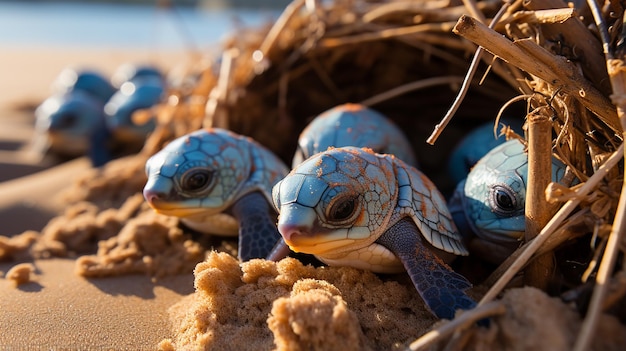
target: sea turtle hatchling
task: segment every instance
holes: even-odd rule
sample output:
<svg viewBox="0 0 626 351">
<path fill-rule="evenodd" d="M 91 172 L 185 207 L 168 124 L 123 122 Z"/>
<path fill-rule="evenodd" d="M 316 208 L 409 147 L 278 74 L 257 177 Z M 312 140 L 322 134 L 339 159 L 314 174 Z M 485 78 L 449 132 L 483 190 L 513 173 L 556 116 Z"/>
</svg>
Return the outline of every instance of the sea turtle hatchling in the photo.
<svg viewBox="0 0 626 351">
<path fill-rule="evenodd" d="M 159 103 L 162 99 L 165 93 L 166 88 L 163 80 L 159 77 L 148 76 L 137 78 L 131 81 L 124 82 L 119 89 L 104 106 L 105 120 L 108 128 L 117 140 L 129 145 L 143 145 L 147 136 L 154 128 L 156 124 L 155 118 L 150 118 L 142 123 L 138 123 L 133 119 L 133 115 L 136 111 L 149 108 Z"/>
<path fill-rule="evenodd" d="M 516 139 L 512 139 L 494 148 L 478 161 L 464 181 L 460 182 L 448 204 L 457 225 L 463 235 L 470 237 L 474 235 L 486 244 L 492 243 L 491 248 L 498 248 L 497 252 L 489 250 L 495 256 L 501 256 L 494 261 L 500 261 L 508 255 L 519 246 L 524 237 L 525 227 L 525 203 L 528 168 L 528 156 L 522 143 Z M 564 177 L 566 166 L 553 157 L 552 162 L 552 182 L 558 182 Z"/>
<path fill-rule="evenodd" d="M 296 252 L 312 254 L 326 264 L 348 266 L 384 273 L 407 271 L 417 290 L 432 313 L 441 318 L 453 319 L 455 310 L 472 308 L 476 303 L 463 292 L 471 286 L 470 282 L 454 271 L 440 259 L 469 254 L 461 241 L 442 195 L 424 174 L 392 155 L 378 154 L 367 148 L 342 147 L 328 149 L 309 158 L 294 169 L 274 187 L 272 193 L 274 204 L 279 211 L 278 230 L 290 248 Z"/>
<path fill-rule="evenodd" d="M 276 215 L 272 205 L 271 192 L 272 186 L 288 173 L 288 168 L 271 152 L 251 139 L 223 129 L 214 128 L 199 130 L 175 139 L 148 160 L 145 167 L 148 180 L 143 191 L 144 196 L 150 206 L 158 213 L 180 217 L 182 222 L 189 227 L 202 233 L 230 236 L 239 235 L 239 259 L 244 260 L 266 257 L 281 238 L 276 227 Z"/>
<path fill-rule="evenodd" d="M 413 166 L 417 166 L 416 158 L 410 143 L 401 130 L 390 120 L 378 112 L 363 105 L 352 103 L 346 103 L 327 110 L 313 119 L 301 133 L 298 140 L 298 148 L 293 158 L 292 167 L 296 166 L 309 157 L 319 152 L 324 151 L 331 147 L 353 146 L 372 148 L 376 153 L 392 154 Z"/>
<path fill-rule="evenodd" d="M 34 148 L 41 153 L 51 152 L 64 157 L 75 157 L 86 154 L 90 150 L 94 149 L 93 138 L 98 131 L 106 128 L 101 103 L 91 95 L 81 90 L 77 90 L 71 93 L 52 95 L 42 102 L 35 111 L 36 118 Z"/>
</svg>

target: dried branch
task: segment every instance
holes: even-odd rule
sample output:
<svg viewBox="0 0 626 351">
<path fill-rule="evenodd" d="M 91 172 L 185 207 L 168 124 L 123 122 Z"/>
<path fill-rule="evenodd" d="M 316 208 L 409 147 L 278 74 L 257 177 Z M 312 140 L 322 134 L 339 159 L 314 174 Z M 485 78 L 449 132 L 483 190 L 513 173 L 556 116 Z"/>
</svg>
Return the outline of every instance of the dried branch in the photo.
<svg viewBox="0 0 626 351">
<path fill-rule="evenodd" d="M 483 305 L 472 310 L 463 312 L 462 314 L 451 321 L 425 334 L 410 344 L 406 350 L 414 351 L 423 350 L 427 347 L 459 331 L 467 328 L 478 321 L 479 321 L 488 317 L 499 315 L 506 313 L 506 308 L 502 302 L 497 301 Z"/>
<path fill-rule="evenodd" d="M 468 91 L 470 84 L 477 69 L 483 53 L 483 47 L 478 47 L 472 60 L 464 81 L 459 92 L 452 105 L 446 114 L 442 119 L 440 123 L 436 125 L 433 132 L 426 141 L 433 146 L 439 136 L 450 121 L 460 106 L 464 98 Z M 505 12 L 509 5 L 507 2 L 500 9 L 492 21 L 490 27 L 494 26 Z M 473 8 L 469 2 L 467 7 Z M 484 19 L 484 15 L 480 17 Z"/>
<path fill-rule="evenodd" d="M 602 53 L 602 48 L 601 44 L 594 35 L 578 17 L 577 13 L 572 18 L 565 21 L 557 26 L 549 24 L 542 26 L 542 31 L 546 37 L 552 40 L 559 40 L 564 42 L 564 45 L 570 46 L 575 52 L 576 57 L 570 59 L 578 61 L 587 78 L 593 81 L 595 87 L 597 87 L 603 94 L 607 95 L 612 91 L 605 66 L 605 60 Z M 542 0 L 540 1 L 527 1 L 527 7 L 533 10 L 560 9 L 568 7 L 563 0 Z"/>
<path fill-rule="evenodd" d="M 591 111 L 617 134 L 621 134 L 622 130 L 612 103 L 586 80 L 572 64 L 561 57 L 556 57 L 530 40 L 520 40 L 513 42 L 472 18 L 467 16 L 462 16 L 453 30 L 456 33 L 483 47 L 488 51 L 509 63 L 549 83 L 553 86 L 577 98 L 585 107 Z"/>
<path fill-rule="evenodd" d="M 337 38 L 326 38 L 321 40 L 318 45 L 323 48 L 332 48 L 345 45 L 353 44 L 357 44 L 369 41 L 380 40 L 416 34 L 426 32 L 450 32 L 454 26 L 454 22 L 449 22 L 445 23 L 430 23 L 404 27 L 384 29 L 376 32 L 358 34 L 351 36 L 345 36 Z"/>
<path fill-rule="evenodd" d="M 587 233 L 587 226 L 585 222 L 585 216 L 588 216 L 590 212 L 589 209 L 582 209 L 567 218 L 559 228 L 552 234 L 549 237 L 533 256 L 533 257 L 555 249 L 557 247 L 568 240 L 572 240 Z M 533 241 L 531 240 L 520 247 L 495 269 L 482 284 L 486 286 L 493 286 L 511 266 Z M 532 258 L 528 262 L 532 262 Z"/>
<path fill-rule="evenodd" d="M 438 77 L 429 78 L 405 84 L 390 90 L 374 96 L 362 101 L 361 104 L 365 106 L 371 106 L 409 92 L 439 85 L 447 85 L 458 84 L 462 82 L 463 78 L 456 76 L 442 76 Z"/>
<path fill-rule="evenodd" d="M 549 107 L 542 106 L 527 115 L 528 138 L 528 169 L 525 208 L 525 233 L 524 238 L 526 242 L 534 239 L 549 220 L 553 213 L 553 206 L 549 204 L 545 196 L 545 190 L 552 179 L 552 126 L 550 120 L 551 111 Z M 552 253 L 548 252 L 534 259 L 525 270 L 524 278 L 525 284 L 545 290 L 548 285 L 554 266 Z"/>
</svg>

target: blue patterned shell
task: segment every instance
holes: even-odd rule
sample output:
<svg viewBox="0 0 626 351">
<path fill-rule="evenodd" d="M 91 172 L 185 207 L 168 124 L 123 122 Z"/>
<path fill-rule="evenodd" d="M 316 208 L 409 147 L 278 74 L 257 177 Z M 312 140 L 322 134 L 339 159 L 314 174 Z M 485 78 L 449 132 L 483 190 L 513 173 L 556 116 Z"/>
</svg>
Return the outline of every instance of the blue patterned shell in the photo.
<svg viewBox="0 0 626 351">
<path fill-rule="evenodd" d="M 401 130 L 391 121 L 381 114 L 362 105 L 349 103 L 337 106 L 321 114 L 311 121 L 307 127 L 301 133 L 298 142 L 298 148 L 292 163 L 292 168 L 313 155 L 326 150 L 330 147 L 339 147 L 346 146 L 367 147 L 373 149 L 376 153 L 392 154 L 413 166 L 418 166 L 411 144 Z"/>
</svg>

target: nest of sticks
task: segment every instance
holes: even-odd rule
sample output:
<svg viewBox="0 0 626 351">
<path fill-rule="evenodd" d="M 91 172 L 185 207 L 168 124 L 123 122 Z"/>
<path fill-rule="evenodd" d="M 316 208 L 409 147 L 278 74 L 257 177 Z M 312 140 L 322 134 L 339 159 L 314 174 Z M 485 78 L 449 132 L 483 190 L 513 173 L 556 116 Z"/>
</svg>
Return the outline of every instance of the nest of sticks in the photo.
<svg viewBox="0 0 626 351">
<path fill-rule="evenodd" d="M 626 318 L 623 297 L 626 292 L 626 262 L 622 256 L 626 248 L 626 195 L 623 191 L 623 133 L 626 123 L 626 71 L 624 67 L 623 2 L 576 1 L 576 7 L 561 0 L 530 1 L 414 0 L 385 1 L 339 0 L 332 2 L 293 0 L 275 23 L 264 28 L 242 29 L 226 42 L 219 57 L 199 59 L 188 67 L 179 84 L 171 86 L 168 100 L 156 107 L 159 123 L 129 172 L 139 177 L 145 160 L 172 139 L 202 127 L 224 127 L 258 140 L 290 164 L 299 133 L 314 116 L 338 104 L 353 102 L 371 106 L 396 122 L 412 141 L 424 172 L 446 193 L 454 187 L 447 178 L 444 160 L 469 127 L 488 121 L 496 123 L 502 112 L 524 118 L 524 139 L 529 153 L 529 176 L 527 194 L 527 227 L 525 244 L 486 277 L 483 284 L 488 288 L 478 307 L 416 340 L 409 348 L 420 349 L 461 330 L 477 320 L 502 312 L 496 298 L 517 274 L 523 272 L 524 283 L 578 303 L 585 318 L 575 349 L 586 350 L 600 313 L 611 310 L 623 323 Z M 570 189 L 550 184 L 550 154 L 567 164 L 569 173 L 581 181 Z M 104 191 L 82 193 L 82 200 L 103 197 Z M 100 178 L 107 180 L 106 168 Z M 116 193 L 119 199 L 129 195 Z"/>
</svg>

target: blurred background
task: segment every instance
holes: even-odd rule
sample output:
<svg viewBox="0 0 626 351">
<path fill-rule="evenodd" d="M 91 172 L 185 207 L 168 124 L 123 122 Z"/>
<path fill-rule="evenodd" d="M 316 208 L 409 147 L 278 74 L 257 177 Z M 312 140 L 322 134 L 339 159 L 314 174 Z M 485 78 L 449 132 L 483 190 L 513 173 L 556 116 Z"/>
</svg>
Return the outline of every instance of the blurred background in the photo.
<svg viewBox="0 0 626 351">
<path fill-rule="evenodd" d="M 23 139 L 24 133 L 28 136 L 28 125 L 32 120 L 27 112 L 50 95 L 52 83 L 62 70 L 67 67 L 94 69 L 109 77 L 123 63 L 156 65 L 166 70 L 185 64 L 192 54 L 206 54 L 217 53 L 220 48 L 220 42 L 239 28 L 252 28 L 275 21 L 289 0 L 186 0 L 168 1 L 164 0 L 62 1 L 0 1 L 0 123 L 5 127 L 0 129 L 0 164 L 6 159 L 4 151 L 20 147 L 5 139 Z"/>
<path fill-rule="evenodd" d="M 150 65 L 159 67 L 166 74 L 173 69 L 187 64 L 200 55 L 213 55 L 219 53 L 222 41 L 239 28 L 253 28 L 274 22 L 289 0 L 212 0 L 148 1 L 142 0 L 120 1 L 28 1 L 0 1 L 0 194 L 0 235 L 16 234 L 28 229 L 40 229 L 59 209 L 60 204 L 51 202 L 52 195 L 69 184 L 72 175 L 89 164 L 77 165 L 56 181 L 44 171 L 59 164 L 57 160 L 32 151 L 40 138 L 35 131 L 35 110 L 45 100 L 54 94 L 53 83 L 65 68 L 95 70 L 108 80 L 123 64 Z"/>
</svg>

